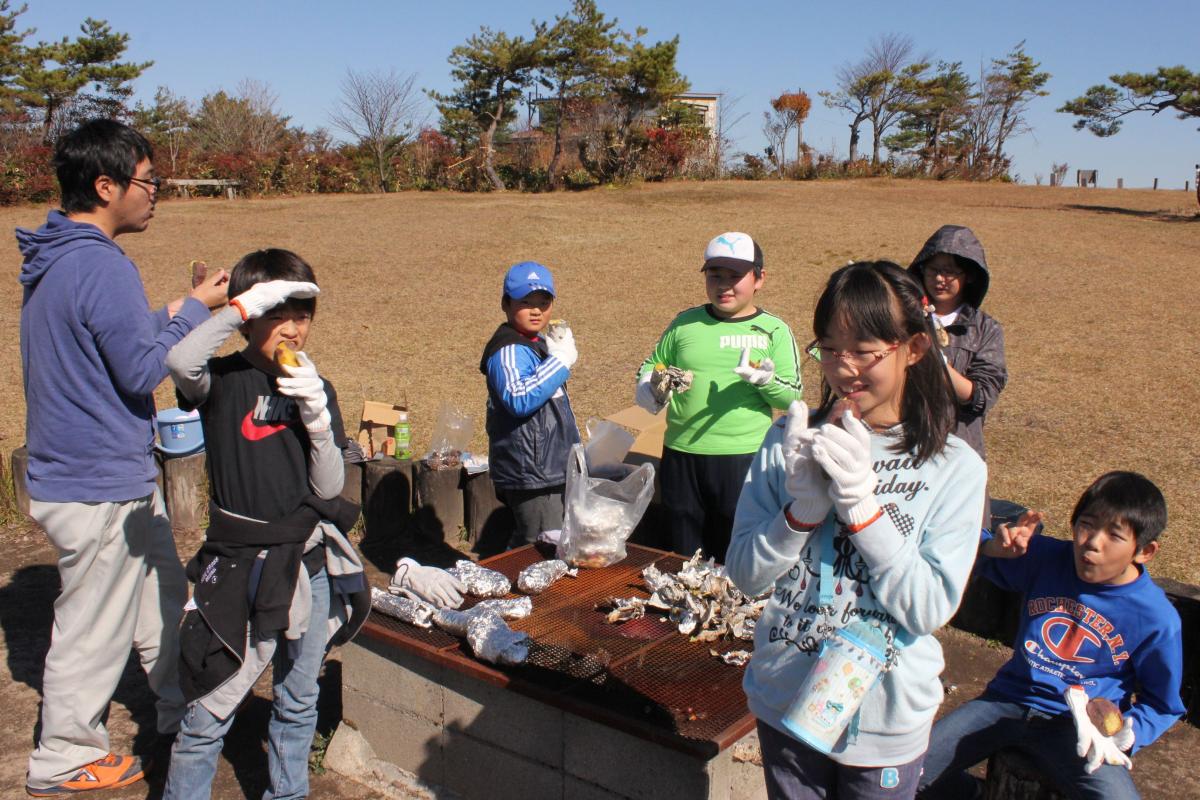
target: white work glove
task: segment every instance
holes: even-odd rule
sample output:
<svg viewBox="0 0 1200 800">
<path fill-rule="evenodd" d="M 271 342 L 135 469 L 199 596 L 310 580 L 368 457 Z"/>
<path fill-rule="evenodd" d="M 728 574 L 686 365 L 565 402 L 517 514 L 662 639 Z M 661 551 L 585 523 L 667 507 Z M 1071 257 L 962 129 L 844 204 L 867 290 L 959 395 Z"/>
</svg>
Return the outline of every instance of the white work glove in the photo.
<svg viewBox="0 0 1200 800">
<path fill-rule="evenodd" d="M 550 355 L 555 357 L 569 369 L 576 363 L 578 356 L 573 333 L 569 327 L 558 326 L 552 331 L 545 334 L 547 349 Z"/>
<path fill-rule="evenodd" d="M 1088 774 L 1094 773 L 1103 763 L 1125 767 L 1132 771 L 1132 760 L 1124 751 L 1132 748 L 1135 738 L 1132 728 L 1132 718 L 1126 714 L 1122 729 L 1110 737 L 1103 734 L 1095 727 L 1088 716 L 1086 708 L 1089 699 L 1083 686 L 1069 686 L 1063 694 L 1074 721 L 1077 734 L 1077 755 L 1086 759 L 1085 770 Z"/>
<path fill-rule="evenodd" d="M 244 321 L 261 317 L 265 312 L 282 304 L 290 298 L 305 299 L 317 296 L 320 291 L 315 283 L 284 280 L 273 280 L 255 284 L 229 302 L 238 308 Z"/>
<path fill-rule="evenodd" d="M 648 412 L 656 415 L 662 411 L 670 397 L 671 392 L 668 390 L 662 399 L 652 384 L 652 379 L 655 371 L 651 369 L 639 378 L 635 396 L 635 403 Z"/>
<path fill-rule="evenodd" d="M 466 588 L 461 581 L 443 569 L 421 565 L 411 558 L 403 558 L 396 562 L 397 569 L 390 582 L 389 591 L 394 594 L 402 594 L 411 598 L 429 603 L 439 608 L 455 609 L 461 606 Z"/>
<path fill-rule="evenodd" d="M 787 477 L 785 487 L 792 500 L 789 510 L 791 517 L 797 521 L 806 524 L 818 524 L 823 521 L 832 505 L 829 489 L 829 481 L 823 474 L 813 455 L 813 442 L 818 430 L 808 427 L 809 410 L 803 401 L 797 400 L 791 403 L 785 423 L 782 449 Z"/>
<path fill-rule="evenodd" d="M 297 351 L 296 356 L 300 363 L 299 367 L 281 366 L 286 376 L 276 380 L 278 393 L 295 399 L 303 423 L 310 434 L 328 430 L 331 425 L 331 417 L 327 408 L 328 402 L 323 381 L 319 376 L 313 363 L 303 351 Z"/>
<path fill-rule="evenodd" d="M 851 527 L 863 526 L 878 516 L 880 508 L 874 496 L 876 476 L 873 470 L 869 428 L 848 409 L 843 414 L 840 428 L 830 421 L 822 425 L 813 440 L 812 449 L 814 458 L 830 479 L 829 494 L 840 518 Z"/>
<path fill-rule="evenodd" d="M 754 386 L 764 386 L 774 377 L 775 365 L 770 358 L 763 358 L 757 367 L 751 366 L 750 361 L 751 349 L 745 346 L 742 350 L 739 364 L 732 370 L 738 377 Z"/>
</svg>

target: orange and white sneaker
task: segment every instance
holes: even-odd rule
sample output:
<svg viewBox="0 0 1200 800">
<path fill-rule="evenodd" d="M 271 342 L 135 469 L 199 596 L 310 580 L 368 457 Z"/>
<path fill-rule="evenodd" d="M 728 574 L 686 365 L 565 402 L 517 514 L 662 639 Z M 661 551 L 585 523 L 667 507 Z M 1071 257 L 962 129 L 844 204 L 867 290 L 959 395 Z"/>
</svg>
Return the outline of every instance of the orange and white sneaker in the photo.
<svg viewBox="0 0 1200 800">
<path fill-rule="evenodd" d="M 83 767 L 69 780 L 49 788 L 37 788 L 27 785 L 26 790 L 29 795 L 35 797 L 57 797 L 95 790 L 123 787 L 142 779 L 144 775 L 142 764 L 138 757 L 129 755 L 110 754 Z"/>
</svg>

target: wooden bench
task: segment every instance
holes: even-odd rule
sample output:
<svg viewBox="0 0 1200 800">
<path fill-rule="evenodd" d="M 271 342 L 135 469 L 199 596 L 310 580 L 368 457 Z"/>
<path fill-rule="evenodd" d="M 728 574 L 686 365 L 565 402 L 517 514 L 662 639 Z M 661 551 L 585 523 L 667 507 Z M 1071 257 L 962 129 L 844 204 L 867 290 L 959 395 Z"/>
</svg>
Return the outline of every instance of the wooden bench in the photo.
<svg viewBox="0 0 1200 800">
<path fill-rule="evenodd" d="M 183 197 L 191 197 L 191 188 L 207 187 L 223 189 L 227 199 L 235 199 L 242 184 L 241 181 L 229 179 L 167 179 L 164 184 L 177 188 Z"/>
</svg>

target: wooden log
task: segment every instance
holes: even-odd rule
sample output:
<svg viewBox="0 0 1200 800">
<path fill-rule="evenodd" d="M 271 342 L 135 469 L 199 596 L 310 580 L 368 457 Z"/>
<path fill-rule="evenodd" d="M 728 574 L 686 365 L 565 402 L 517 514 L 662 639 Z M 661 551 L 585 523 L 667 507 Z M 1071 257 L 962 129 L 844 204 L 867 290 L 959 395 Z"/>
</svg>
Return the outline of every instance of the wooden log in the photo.
<svg viewBox="0 0 1200 800">
<path fill-rule="evenodd" d="M 415 462 L 413 474 L 413 494 L 414 516 L 421 534 L 431 540 L 444 542 L 453 546 L 460 542 L 465 521 L 463 492 L 462 488 L 464 471 L 461 467 L 438 469 L 432 468 L 426 460 Z"/>
<path fill-rule="evenodd" d="M 465 475 L 463 480 L 464 510 L 466 535 L 474 550 L 482 559 L 504 551 L 516 525 L 510 509 L 499 500 L 488 470 L 480 473 Z"/>
<path fill-rule="evenodd" d="M 361 506 L 362 504 L 364 476 L 365 470 L 363 462 L 344 464 L 344 484 L 340 496 L 348 501 Z"/>
<path fill-rule="evenodd" d="M 30 512 L 30 499 L 27 488 L 27 479 L 26 472 L 28 461 L 28 452 L 27 447 L 23 446 L 12 451 L 10 462 L 14 501 L 18 511 L 27 517 Z"/>
<path fill-rule="evenodd" d="M 206 453 L 202 451 L 191 455 L 163 458 L 161 466 L 163 481 L 163 496 L 173 530 L 196 530 L 200 528 L 207 516 L 207 500 Z"/>
<path fill-rule="evenodd" d="M 412 461 L 384 458 L 365 462 L 362 490 L 362 500 L 365 528 L 364 545 L 377 542 L 382 543 L 393 541 L 403 533 L 411 516 L 412 500 Z"/>
<path fill-rule="evenodd" d="M 1015 750 L 1003 749 L 992 756 L 988 763 L 987 778 L 984 787 L 983 800 L 1068 800 L 1066 796 L 1056 790 L 1047 776 L 1040 772 L 1028 758 Z"/>
</svg>

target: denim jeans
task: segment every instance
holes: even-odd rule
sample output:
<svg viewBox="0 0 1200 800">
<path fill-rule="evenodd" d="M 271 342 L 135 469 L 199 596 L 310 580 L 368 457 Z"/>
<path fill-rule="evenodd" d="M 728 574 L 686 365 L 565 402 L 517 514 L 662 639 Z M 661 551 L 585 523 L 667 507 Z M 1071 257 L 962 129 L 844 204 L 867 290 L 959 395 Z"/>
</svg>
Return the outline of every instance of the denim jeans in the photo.
<svg viewBox="0 0 1200 800">
<path fill-rule="evenodd" d="M 273 702 L 268 731 L 268 761 L 269 783 L 262 800 L 289 800 L 308 797 L 308 758 L 317 720 L 318 678 L 326 647 L 328 614 L 330 599 L 327 575 L 323 569 L 311 577 L 312 610 L 307 632 L 289 648 L 289 642 L 281 637 L 273 661 Z M 164 800 L 208 800 L 224 737 L 234 721 L 234 714 L 223 720 L 217 718 L 198 701 L 189 706 L 173 747 Z M 289 649 L 297 650 L 292 658 Z"/>
<path fill-rule="evenodd" d="M 1077 737 L 1073 720 L 1069 714 L 1054 716 L 1014 703 L 989 699 L 984 696 L 966 703 L 935 724 L 925 762 L 925 770 L 920 787 L 922 800 L 969 800 L 983 796 L 981 783 L 964 771 L 1003 748 L 1012 748 L 1025 756 L 1052 780 L 1059 791 L 1077 800 L 1132 800 L 1140 797 L 1127 769 L 1122 766 L 1103 764 L 1091 776 L 1084 771 L 1085 759 L 1076 754 Z"/>
<path fill-rule="evenodd" d="M 904 800 L 914 797 L 922 764 L 922 756 L 903 764 L 881 767 L 858 767 L 841 764 L 759 720 L 757 724 L 768 796 L 772 800 Z"/>
</svg>

